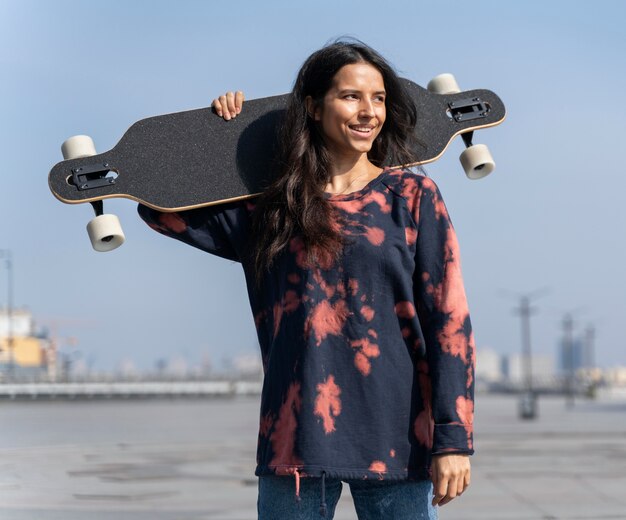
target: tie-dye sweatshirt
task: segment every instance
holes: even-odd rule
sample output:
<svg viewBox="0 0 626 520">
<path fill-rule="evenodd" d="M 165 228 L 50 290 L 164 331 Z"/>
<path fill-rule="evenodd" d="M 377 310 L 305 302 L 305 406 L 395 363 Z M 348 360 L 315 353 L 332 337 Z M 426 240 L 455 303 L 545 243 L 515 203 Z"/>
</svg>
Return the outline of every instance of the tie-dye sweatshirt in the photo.
<svg viewBox="0 0 626 520">
<path fill-rule="evenodd" d="M 176 213 L 161 213 L 140 205 L 139 214 L 153 229 L 216 255 L 242 263 L 260 347 L 265 374 L 262 392 L 256 474 L 319 476 L 324 472 L 329 478 L 428 479 L 431 454 L 473 453 L 473 400 L 475 349 L 461 273 L 457 239 L 439 190 L 430 178 L 404 170 L 388 169 L 358 192 L 328 197 L 338 213 L 337 225 L 347 241 L 339 263 L 308 265 L 300 238 L 294 236 L 263 282 L 263 290 L 257 290 L 248 256 L 250 222 L 253 202 L 239 202 Z"/>
</svg>

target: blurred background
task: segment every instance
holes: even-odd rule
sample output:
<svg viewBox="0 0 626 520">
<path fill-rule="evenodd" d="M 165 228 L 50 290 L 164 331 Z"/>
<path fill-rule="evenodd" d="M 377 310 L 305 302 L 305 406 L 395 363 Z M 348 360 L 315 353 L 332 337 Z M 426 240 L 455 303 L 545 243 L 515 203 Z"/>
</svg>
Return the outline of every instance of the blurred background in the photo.
<svg viewBox="0 0 626 520">
<path fill-rule="evenodd" d="M 7 447 L 35 427 L 28 417 L 46 417 L 45 426 L 59 418 L 48 407 L 32 416 L 16 409 L 24 396 L 50 397 L 66 390 L 23 386 L 28 383 L 201 382 L 194 389 L 91 387 L 91 394 L 154 395 L 249 395 L 254 404 L 260 377 L 258 346 L 241 267 L 158 235 L 142 223 L 131 200 L 107 200 L 104 210 L 120 216 L 128 242 L 107 255 L 92 250 L 84 227 L 93 216 L 90 205 L 68 206 L 54 199 L 47 186 L 47 173 L 61 158 L 60 144 L 71 135 L 90 134 L 101 153 L 113 147 L 133 122 L 150 116 L 208 106 L 213 98 L 228 90 L 241 89 L 251 99 L 288 92 L 303 60 L 313 51 L 340 36 L 358 37 L 389 59 L 401 75 L 423 85 L 440 72 L 453 72 L 462 89 L 487 88 L 499 94 L 508 109 L 503 125 L 477 134 L 473 141 L 488 144 L 496 162 L 496 172 L 479 182 L 466 179 L 457 157 L 464 148 L 460 139 L 452 143 L 444 157 L 425 169 L 441 188 L 460 239 L 464 274 L 478 349 L 477 383 L 480 394 L 504 396 L 521 392 L 522 398 L 498 402 L 493 420 L 546 419 L 536 408 L 535 395 L 547 395 L 571 408 L 577 399 L 626 400 L 626 353 L 623 322 L 626 315 L 626 249 L 622 142 L 626 129 L 621 98 L 626 88 L 624 17 L 626 4 L 620 1 L 399 1 L 243 1 L 0 0 L 0 375 L 3 403 L 16 402 L 0 409 Z M 571 428 L 594 421 L 579 417 Z M 250 439 L 254 443 L 254 416 Z"/>
<path fill-rule="evenodd" d="M 53 340 L 78 372 L 145 372 L 171 366 L 174 371 L 224 370 L 239 356 L 256 356 L 257 345 L 240 265 L 209 256 L 152 232 L 136 216 L 136 204 L 127 200 L 106 201 L 105 210 L 120 215 L 128 243 L 109 255 L 92 251 L 84 228 L 93 215 L 90 205 L 65 206 L 48 191 L 46 176 L 53 165 L 61 159 L 60 144 L 75 133 L 92 135 L 99 152 L 112 148 L 131 124 L 144 117 L 207 106 L 217 94 L 241 88 L 249 99 L 289 92 L 300 64 L 313 50 L 342 35 L 357 37 L 382 52 L 404 76 L 424 85 L 438 73 L 453 72 L 462 88 L 488 88 L 498 93 L 507 105 L 507 121 L 497 128 L 477 133 L 474 140 L 488 144 L 498 165 L 494 174 L 480 181 L 467 181 L 457 160 L 464 144 L 454 141 L 443 158 L 425 169 L 440 186 L 460 237 L 464 271 L 479 350 L 517 362 L 521 349 L 521 321 L 517 313 L 523 296 L 531 296 L 533 352 L 549 373 L 560 370 L 565 315 L 571 316 L 573 342 L 593 344 L 587 363 L 606 369 L 626 364 L 622 321 L 626 313 L 626 245 L 620 238 L 624 223 L 621 141 L 626 127 L 619 100 L 626 83 L 623 2 L 400 2 L 329 2 L 245 1 L 232 5 L 198 1 L 23 1 L 0 0 L 0 138 L 3 160 L 0 193 L 0 304 L 4 310 L 0 333 L 7 328 L 6 308 L 11 303 L 17 321 L 22 311 L 32 318 L 37 332 Z M 27 325 L 15 322 L 17 336 Z"/>
</svg>

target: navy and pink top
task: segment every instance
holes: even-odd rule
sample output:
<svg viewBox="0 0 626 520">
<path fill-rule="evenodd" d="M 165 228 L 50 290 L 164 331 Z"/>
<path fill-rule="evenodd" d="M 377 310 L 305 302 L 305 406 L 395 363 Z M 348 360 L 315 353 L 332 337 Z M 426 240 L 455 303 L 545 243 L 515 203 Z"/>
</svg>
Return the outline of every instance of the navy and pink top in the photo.
<svg viewBox="0 0 626 520">
<path fill-rule="evenodd" d="M 458 242 L 446 208 L 435 183 L 425 176 L 401 169 L 387 169 L 360 191 L 327 197 L 338 212 L 337 227 L 347 240 L 340 261 L 308 264 L 300 237 L 294 236 L 258 289 L 248 256 L 250 225 L 254 202 L 246 201 L 175 213 L 161 213 L 140 205 L 139 214 L 153 229 L 215 255 L 242 263 L 265 372 L 261 401 L 256 475 L 319 476 L 346 479 L 428 479 L 431 455 L 447 453 L 472 454 L 475 347 L 461 274 Z"/>
</svg>

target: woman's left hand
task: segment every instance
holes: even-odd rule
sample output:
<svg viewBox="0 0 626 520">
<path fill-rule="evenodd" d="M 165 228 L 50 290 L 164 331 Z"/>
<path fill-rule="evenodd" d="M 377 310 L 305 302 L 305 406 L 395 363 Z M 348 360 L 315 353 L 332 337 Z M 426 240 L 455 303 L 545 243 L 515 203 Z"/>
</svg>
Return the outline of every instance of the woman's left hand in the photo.
<svg viewBox="0 0 626 520">
<path fill-rule="evenodd" d="M 432 503 L 433 506 L 437 505 L 442 506 L 448 503 L 456 497 L 461 495 L 470 484 L 471 469 L 468 455 L 450 454 L 434 455 L 431 467 L 434 497 Z"/>
</svg>

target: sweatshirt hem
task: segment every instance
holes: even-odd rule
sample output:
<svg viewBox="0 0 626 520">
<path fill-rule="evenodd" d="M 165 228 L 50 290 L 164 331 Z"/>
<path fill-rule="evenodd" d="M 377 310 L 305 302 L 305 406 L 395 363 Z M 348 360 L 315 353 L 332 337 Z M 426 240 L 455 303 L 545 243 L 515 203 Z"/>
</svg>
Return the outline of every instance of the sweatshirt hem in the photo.
<svg viewBox="0 0 626 520">
<path fill-rule="evenodd" d="M 408 480 L 425 480 L 430 478 L 429 472 L 427 468 L 416 469 L 412 470 L 372 471 L 368 469 L 356 468 L 337 468 L 319 465 L 306 465 L 280 465 L 274 466 L 258 465 L 255 471 L 255 476 L 285 476 L 292 475 L 296 472 L 303 478 L 311 477 L 316 478 L 320 478 L 323 472 L 328 478 L 343 480 L 393 480 L 397 481 Z"/>
</svg>

